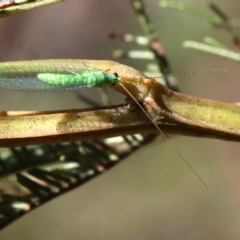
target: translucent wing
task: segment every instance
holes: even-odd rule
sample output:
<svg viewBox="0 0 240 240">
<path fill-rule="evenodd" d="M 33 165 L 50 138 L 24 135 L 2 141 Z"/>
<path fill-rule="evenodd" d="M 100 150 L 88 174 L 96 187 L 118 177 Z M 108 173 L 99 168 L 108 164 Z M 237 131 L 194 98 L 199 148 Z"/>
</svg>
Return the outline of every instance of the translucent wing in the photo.
<svg viewBox="0 0 240 240">
<path fill-rule="evenodd" d="M 0 88 L 10 89 L 20 91 L 59 91 L 70 90 L 74 90 L 82 88 L 87 88 L 87 84 L 74 84 L 66 86 L 60 86 L 57 84 L 51 84 L 45 81 L 40 80 L 38 77 L 39 72 L 18 72 L 10 70 L 6 71 L 0 72 Z M 69 73 L 67 74 L 66 75 L 66 79 L 70 74 L 74 75 L 74 73 Z"/>
<path fill-rule="evenodd" d="M 68 80 L 70 76 L 71 77 L 79 76 L 84 72 L 88 72 L 94 71 L 89 67 L 81 61 L 75 60 L 38 60 L 34 61 L 30 61 L 12 62 L 0 63 L 0 88 L 10 89 L 20 91 L 54 91 L 75 90 L 83 88 L 89 88 L 85 81 L 79 82 L 77 83 L 73 81 L 72 83 L 65 86 L 58 84 L 59 80 L 59 75 L 61 75 L 61 81 L 64 81 L 64 75 Z M 56 83 L 52 82 L 50 83 L 38 77 L 41 73 L 46 73 L 54 76 L 54 74 L 58 75 L 58 80 L 56 76 Z"/>
</svg>

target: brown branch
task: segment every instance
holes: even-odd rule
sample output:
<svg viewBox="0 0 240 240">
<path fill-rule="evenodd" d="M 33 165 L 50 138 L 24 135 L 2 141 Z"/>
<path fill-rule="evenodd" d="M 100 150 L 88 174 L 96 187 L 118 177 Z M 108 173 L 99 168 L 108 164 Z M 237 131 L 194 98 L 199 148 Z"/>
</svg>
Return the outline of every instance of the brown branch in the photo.
<svg viewBox="0 0 240 240">
<path fill-rule="evenodd" d="M 104 138 L 137 133 L 158 133 L 157 130 L 138 106 L 119 105 L 106 108 L 91 109 L 54 112 L 45 112 L 33 114 L 6 116 L 0 116 L 0 147 L 8 147 L 73 141 L 99 139 Z M 171 91 L 160 85 L 161 89 L 156 88 L 152 93 L 153 98 L 148 97 L 144 99 L 143 103 L 147 111 L 165 134 L 177 134 L 200 137 L 208 137 L 234 141 L 240 141 L 240 107 L 234 105 L 197 98 L 181 94 Z M 232 117 L 227 124 L 223 125 L 228 117 Z M 159 96 L 160 90 L 164 91 Z M 203 110 L 205 111 L 205 115 L 202 115 Z M 209 118 L 205 117 L 209 114 Z"/>
</svg>

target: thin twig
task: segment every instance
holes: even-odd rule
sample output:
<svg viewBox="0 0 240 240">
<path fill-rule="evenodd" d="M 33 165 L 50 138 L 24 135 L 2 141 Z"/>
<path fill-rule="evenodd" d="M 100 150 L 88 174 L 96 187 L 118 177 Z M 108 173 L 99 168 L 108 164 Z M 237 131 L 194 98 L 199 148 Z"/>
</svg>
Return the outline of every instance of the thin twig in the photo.
<svg viewBox="0 0 240 240">
<path fill-rule="evenodd" d="M 157 35 L 155 30 L 152 24 L 149 16 L 146 10 L 146 8 L 142 0 L 131 0 L 132 6 L 134 10 L 138 17 L 140 23 L 145 34 L 148 39 L 148 46 L 149 48 L 154 54 L 159 67 L 163 75 L 167 75 L 172 74 L 172 71 L 168 60 L 163 46 L 160 40 Z M 167 79 L 169 78 L 165 78 L 167 85 L 170 89 L 177 91 L 179 91 L 178 87 L 174 84 L 173 86 L 171 82 Z"/>
</svg>

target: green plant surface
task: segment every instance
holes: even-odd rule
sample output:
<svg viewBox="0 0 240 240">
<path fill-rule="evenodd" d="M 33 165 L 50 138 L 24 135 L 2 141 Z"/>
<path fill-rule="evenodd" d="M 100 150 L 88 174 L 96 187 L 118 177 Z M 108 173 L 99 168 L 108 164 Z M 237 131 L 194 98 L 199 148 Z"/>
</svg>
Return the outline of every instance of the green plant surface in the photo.
<svg viewBox="0 0 240 240">
<path fill-rule="evenodd" d="M 64 0 L 29 0 L 20 1 L 10 0 L 5 0 L 7 1 L 2 1 L 2 3 L 0 3 L 0 18 L 6 17 L 11 15 L 27 11 L 31 10 L 45 6 L 59 2 Z"/>
</svg>

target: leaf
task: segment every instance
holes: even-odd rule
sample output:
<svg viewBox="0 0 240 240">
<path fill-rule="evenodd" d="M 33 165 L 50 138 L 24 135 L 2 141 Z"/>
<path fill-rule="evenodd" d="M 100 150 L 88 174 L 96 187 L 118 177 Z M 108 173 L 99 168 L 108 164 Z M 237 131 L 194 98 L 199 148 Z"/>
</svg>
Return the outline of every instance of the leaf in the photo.
<svg viewBox="0 0 240 240">
<path fill-rule="evenodd" d="M 17 2 L 14 0 L 7 0 L 0 2 L 0 18 L 9 16 L 14 14 L 19 13 L 26 11 L 45 6 L 59 2 L 64 1 L 62 0 L 39 0 L 27 1 L 19 3 L 15 3 Z"/>
</svg>

